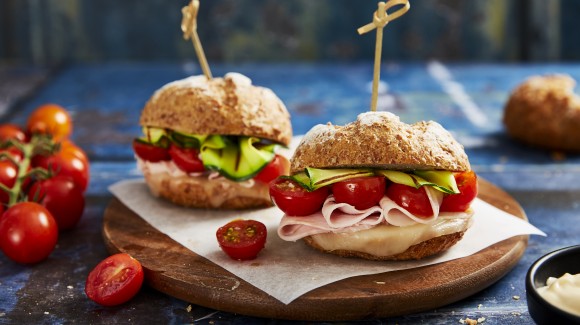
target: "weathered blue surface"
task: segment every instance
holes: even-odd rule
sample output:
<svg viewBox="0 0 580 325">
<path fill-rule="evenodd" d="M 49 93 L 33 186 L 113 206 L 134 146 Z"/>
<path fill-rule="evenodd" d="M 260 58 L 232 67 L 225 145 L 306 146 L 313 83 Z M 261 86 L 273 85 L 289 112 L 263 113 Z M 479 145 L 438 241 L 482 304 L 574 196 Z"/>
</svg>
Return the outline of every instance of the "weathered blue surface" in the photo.
<svg viewBox="0 0 580 325">
<path fill-rule="evenodd" d="M 196 320 L 201 324 L 292 323 L 239 316 L 194 306 L 187 312 L 188 303 L 172 298 L 145 287 L 133 301 L 121 307 L 102 308 L 89 301 L 83 293 L 85 279 L 90 269 L 107 255 L 100 233 L 103 212 L 111 197 L 106 188 L 118 180 L 140 176 L 136 169 L 130 145 L 131 141 L 140 131 L 138 120 L 141 108 L 153 91 L 168 81 L 199 73 L 195 65 L 145 64 L 78 65 L 69 67 L 56 74 L 28 101 L 12 109 L 2 122 L 23 123 L 28 113 L 41 103 L 55 102 L 65 106 L 74 113 L 75 125 L 73 140 L 89 153 L 92 163 L 87 208 L 79 226 L 73 231 L 62 234 L 57 249 L 46 262 L 32 267 L 18 266 L 0 255 L 0 323 L 51 323 L 76 322 L 100 324 L 119 323 L 190 323 Z M 546 238 L 534 236 L 530 238 L 528 249 L 516 267 L 494 285 L 467 299 L 432 311 L 385 320 L 360 321 L 361 324 L 379 324 L 383 322 L 403 324 L 419 323 L 440 324 L 458 323 L 460 319 L 485 317 L 488 324 L 519 324 L 531 322 L 525 300 L 524 275 L 533 261 L 549 251 L 580 243 L 580 156 L 567 155 L 562 158 L 545 151 L 522 146 L 506 137 L 501 122 L 503 105 L 513 87 L 532 74 L 565 72 L 580 80 L 580 65 L 443 65 L 432 63 L 384 63 L 381 79 L 387 84 L 388 91 L 382 94 L 380 108 L 392 111 L 408 122 L 424 119 L 435 119 L 453 132 L 466 147 L 473 167 L 478 174 L 509 192 L 524 208 L 531 222 L 550 235 Z M 355 64 L 299 64 L 214 66 L 214 75 L 222 75 L 228 71 L 238 71 L 250 76 L 256 84 L 272 88 L 286 103 L 291 113 L 295 134 L 302 134 L 315 124 L 331 121 L 340 124 L 354 119 L 357 114 L 368 110 L 370 98 L 371 63 Z M 485 123 L 472 122 L 446 89 L 444 82 L 456 82 L 485 118 Z M 441 71 L 447 72 L 446 79 L 442 78 Z"/>
</svg>

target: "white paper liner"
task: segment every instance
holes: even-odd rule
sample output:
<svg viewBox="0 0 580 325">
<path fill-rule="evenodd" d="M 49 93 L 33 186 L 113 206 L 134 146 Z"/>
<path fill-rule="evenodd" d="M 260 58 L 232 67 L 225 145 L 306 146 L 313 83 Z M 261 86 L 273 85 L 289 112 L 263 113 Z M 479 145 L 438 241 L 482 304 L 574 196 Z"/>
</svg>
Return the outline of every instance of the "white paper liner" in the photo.
<svg viewBox="0 0 580 325">
<path fill-rule="evenodd" d="M 546 234 L 527 222 L 504 212 L 479 199 L 475 200 L 472 205 L 475 212 L 472 227 L 467 231 L 461 241 L 446 252 L 437 256 L 417 261 L 389 262 L 368 261 L 354 258 L 344 258 L 315 251 L 301 242 L 287 242 L 280 239 L 277 234 L 277 227 L 283 213 L 276 207 L 266 209 L 245 211 L 218 211 L 182 208 L 164 200 L 152 197 L 143 179 L 121 181 L 109 187 L 110 191 L 126 206 L 158 230 L 195 253 L 206 258 L 285 304 L 314 289 L 339 280 L 355 276 L 373 274 L 419 267 L 443 262 L 471 255 L 489 246 L 513 236 L 533 234 L 546 236 Z M 235 218 L 254 219 L 266 224 L 268 235 L 266 246 L 255 260 L 242 262 L 230 259 L 219 247 L 215 234 L 217 229 Z"/>
</svg>

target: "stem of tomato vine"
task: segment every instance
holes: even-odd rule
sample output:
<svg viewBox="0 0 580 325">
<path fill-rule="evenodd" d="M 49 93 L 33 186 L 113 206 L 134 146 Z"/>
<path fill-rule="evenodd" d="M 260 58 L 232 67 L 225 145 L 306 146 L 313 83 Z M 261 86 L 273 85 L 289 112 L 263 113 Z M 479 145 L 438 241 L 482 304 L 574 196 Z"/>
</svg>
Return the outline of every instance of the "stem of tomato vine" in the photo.
<svg viewBox="0 0 580 325">
<path fill-rule="evenodd" d="M 19 196 L 22 186 L 24 180 L 27 175 L 35 145 L 33 141 L 30 143 L 23 144 L 19 147 L 23 154 L 23 159 L 18 165 L 18 171 L 15 183 L 12 188 L 9 192 L 9 197 L 8 208 L 18 202 Z"/>
<path fill-rule="evenodd" d="M 23 156 L 22 160 L 16 164 L 17 168 L 17 176 L 14 185 L 8 190 L 4 187 L 2 190 L 6 191 L 10 197 L 7 205 L 8 208 L 18 202 L 20 198 L 19 196 L 21 192 L 25 179 L 33 174 L 44 175 L 43 178 L 50 174 L 49 172 L 43 169 L 35 168 L 30 171 L 29 170 L 32 158 L 34 155 L 39 153 L 44 154 L 51 154 L 55 149 L 54 144 L 47 138 L 43 136 L 32 135 L 29 143 L 12 142 L 12 145 L 18 148 L 22 152 Z"/>
</svg>

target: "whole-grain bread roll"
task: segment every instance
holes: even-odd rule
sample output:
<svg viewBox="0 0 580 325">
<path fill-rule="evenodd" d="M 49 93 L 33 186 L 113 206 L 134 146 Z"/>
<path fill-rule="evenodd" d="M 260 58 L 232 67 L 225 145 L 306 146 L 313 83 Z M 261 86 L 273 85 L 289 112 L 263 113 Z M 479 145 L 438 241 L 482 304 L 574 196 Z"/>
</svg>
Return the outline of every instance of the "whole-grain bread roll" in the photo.
<svg viewBox="0 0 580 325">
<path fill-rule="evenodd" d="M 544 76 L 532 76 L 513 90 L 505 106 L 503 120 L 508 134 L 514 138 L 529 145 L 552 150 L 575 152 L 580 152 L 580 97 L 574 93 L 575 81 L 569 75 L 548 75 Z"/>
<path fill-rule="evenodd" d="M 208 135 L 212 134 L 227 135 L 250 136 L 271 140 L 287 146 L 290 142 L 292 137 L 292 131 L 289 114 L 284 104 L 270 89 L 252 85 L 251 80 L 243 75 L 236 73 L 227 73 L 224 78 L 215 78 L 208 80 L 204 75 L 194 76 L 169 83 L 156 91 L 146 104 L 141 114 L 140 124 L 145 126 L 169 129 L 190 134 Z"/>
<path fill-rule="evenodd" d="M 145 127 L 164 129 L 187 134 L 201 135 L 245 136 L 255 137 L 285 146 L 289 146 L 292 136 L 292 131 L 289 114 L 283 102 L 269 89 L 253 85 L 250 79 L 238 73 L 228 73 L 222 78 L 207 79 L 204 75 L 194 76 L 168 83 L 154 93 L 143 108 L 140 119 L 140 124 Z M 179 205 L 197 208 L 224 209 L 240 209 L 259 208 L 272 206 L 267 184 L 252 179 L 241 182 L 232 181 L 208 171 L 195 175 L 182 173 L 172 161 L 165 161 L 153 163 L 137 158 L 139 166 L 152 193 Z"/>
<path fill-rule="evenodd" d="M 402 123 L 397 115 L 386 112 L 367 112 L 359 115 L 356 121 L 342 126 L 329 124 L 315 126 L 302 139 L 291 159 L 291 174 L 301 173 L 307 167 L 324 169 L 351 168 L 372 168 L 403 171 L 422 170 L 443 170 L 456 172 L 471 171 L 470 163 L 462 145 L 455 140 L 452 135 L 439 124 L 432 121 L 424 121 L 413 124 Z M 440 253 L 455 245 L 463 236 L 472 223 L 473 210 L 469 209 L 461 213 L 449 214 L 435 222 L 412 227 L 382 224 L 342 231 L 336 230 L 309 235 L 307 230 L 301 239 L 310 246 L 320 251 L 345 257 L 355 257 L 372 260 L 401 260 L 420 259 Z M 301 227 L 311 224 L 318 228 L 323 221 L 316 214 L 306 217 L 284 216 L 281 226 L 290 226 L 288 234 L 301 231 Z M 396 242 L 399 247 L 395 249 L 390 248 Z M 285 230 L 279 229 L 279 234 L 285 234 Z M 348 218 L 348 215 L 336 218 Z"/>
<path fill-rule="evenodd" d="M 291 160 L 291 173 L 297 173 L 307 167 L 318 168 L 335 168 L 368 167 L 401 170 L 439 170 L 462 171 L 470 170 L 469 161 L 462 145 L 457 142 L 448 131 L 435 121 L 422 121 L 411 125 L 400 121 L 399 117 L 389 112 L 368 112 L 359 115 L 356 121 L 342 126 L 328 124 L 324 125 L 320 124 L 312 128 L 302 139 Z"/>
</svg>

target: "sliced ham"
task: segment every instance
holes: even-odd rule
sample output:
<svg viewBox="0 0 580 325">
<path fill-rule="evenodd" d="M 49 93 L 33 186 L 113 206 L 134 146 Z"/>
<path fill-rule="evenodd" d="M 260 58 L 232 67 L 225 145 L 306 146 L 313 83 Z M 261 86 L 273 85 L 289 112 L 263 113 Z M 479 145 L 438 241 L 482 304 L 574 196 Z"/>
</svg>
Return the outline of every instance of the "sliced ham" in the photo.
<svg viewBox="0 0 580 325">
<path fill-rule="evenodd" d="M 331 194 L 324 203 L 321 211 L 308 216 L 290 216 L 284 215 L 278 229 L 279 236 L 284 240 L 295 241 L 311 235 L 333 232 L 333 233 L 352 232 L 371 228 L 379 224 L 383 224 L 401 227 L 410 226 L 416 224 L 429 224 L 435 222 L 439 217 L 452 218 L 466 218 L 471 215 L 467 213 L 450 213 L 440 214 L 439 210 L 444 194 L 430 187 L 425 187 L 434 215 L 427 218 L 417 217 L 385 195 L 380 201 L 379 205 L 363 210 L 358 210 L 346 203 L 336 203 L 334 198 Z"/>
</svg>

